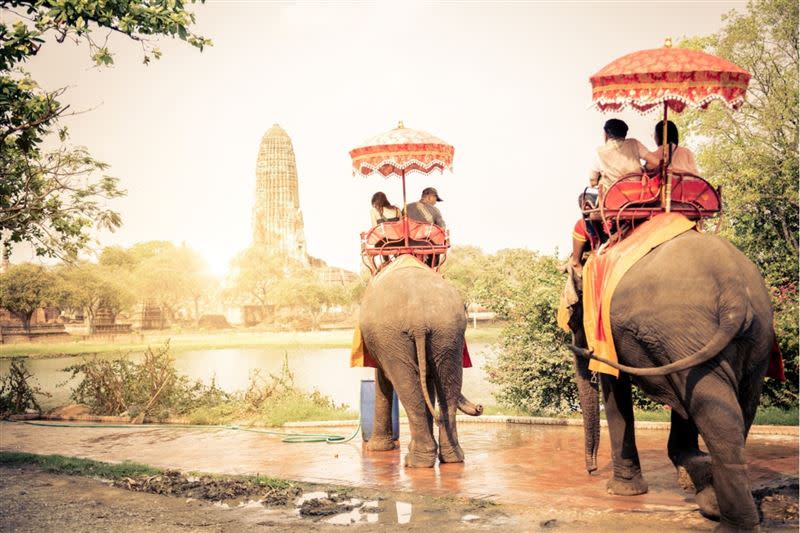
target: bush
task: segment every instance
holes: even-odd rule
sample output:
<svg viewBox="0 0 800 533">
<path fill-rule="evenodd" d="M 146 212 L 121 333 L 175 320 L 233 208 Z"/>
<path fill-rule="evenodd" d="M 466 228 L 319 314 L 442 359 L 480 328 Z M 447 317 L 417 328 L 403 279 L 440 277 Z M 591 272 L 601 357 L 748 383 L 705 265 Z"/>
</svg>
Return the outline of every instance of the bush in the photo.
<svg viewBox="0 0 800 533">
<path fill-rule="evenodd" d="M 63 370 L 71 373 L 72 377 L 82 375 L 81 380 L 70 396 L 74 402 L 88 405 L 96 415 L 127 415 L 132 417 L 150 415 L 160 419 L 183 414 L 198 406 L 213 404 L 228 400 L 231 396 L 217 387 L 213 380 L 210 387 L 199 382 L 191 383 L 188 378 L 177 374 L 167 341 L 164 345 L 155 349 L 148 347 L 141 362 L 133 362 L 126 356 L 111 360 L 96 358 L 86 360 Z"/>
<path fill-rule="evenodd" d="M 209 386 L 199 381 L 192 382 L 185 376 L 178 375 L 167 343 L 155 350 L 148 348 L 141 363 L 132 362 L 127 356 L 111 360 L 93 358 L 65 369 L 73 376 L 83 375 L 71 396 L 74 401 L 88 405 L 96 415 L 124 415 L 143 418 L 146 414 L 160 420 L 181 415 L 198 424 L 219 424 L 242 421 L 263 423 L 269 425 L 280 425 L 288 421 L 311 420 L 332 420 L 356 417 L 345 406 L 336 404 L 329 398 L 316 391 L 308 394 L 294 386 L 294 377 L 289 368 L 286 355 L 280 375 L 269 375 L 266 379 L 258 369 L 251 372 L 248 389 L 230 394 L 218 388 L 214 379 Z"/>
<path fill-rule="evenodd" d="M 8 375 L 0 377 L 0 418 L 5 418 L 11 415 L 24 413 L 29 409 L 33 409 L 41 413 L 42 410 L 37 400 L 37 396 L 50 397 L 49 393 L 43 392 L 36 384 L 31 384 L 33 376 L 27 368 L 22 357 L 14 357 L 11 361 Z"/>
</svg>

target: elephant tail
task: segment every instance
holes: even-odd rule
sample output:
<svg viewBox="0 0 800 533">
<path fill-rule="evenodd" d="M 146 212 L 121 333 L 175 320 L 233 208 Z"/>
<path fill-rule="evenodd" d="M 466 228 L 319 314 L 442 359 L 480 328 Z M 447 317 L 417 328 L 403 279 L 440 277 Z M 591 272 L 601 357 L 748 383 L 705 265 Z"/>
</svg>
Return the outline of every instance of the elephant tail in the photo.
<svg viewBox="0 0 800 533">
<path fill-rule="evenodd" d="M 427 383 L 427 359 L 425 345 L 426 347 L 426 337 L 424 333 L 415 335 L 415 341 L 418 363 L 421 388 L 427 406 L 434 420 L 439 426 L 439 419 L 436 414 L 434 407 L 428 392 Z"/>
<path fill-rule="evenodd" d="M 711 338 L 700 350 L 689 356 L 665 365 L 657 367 L 639 368 L 617 363 L 596 355 L 592 351 L 573 345 L 569 346 L 570 350 L 577 355 L 596 360 L 634 376 L 662 376 L 686 370 L 707 362 L 717 356 L 747 324 L 752 318 L 750 307 L 740 292 L 735 292 L 735 301 L 725 302 L 724 296 L 720 311 L 721 319 L 719 327 Z"/>
</svg>

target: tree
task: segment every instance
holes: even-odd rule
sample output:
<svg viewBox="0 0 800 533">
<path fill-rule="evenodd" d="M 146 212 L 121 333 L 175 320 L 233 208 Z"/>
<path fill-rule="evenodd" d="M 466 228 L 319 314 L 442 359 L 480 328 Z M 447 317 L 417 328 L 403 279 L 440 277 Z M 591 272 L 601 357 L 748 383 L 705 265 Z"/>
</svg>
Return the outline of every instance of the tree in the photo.
<svg viewBox="0 0 800 533">
<path fill-rule="evenodd" d="M 205 263 L 197 253 L 184 245 L 177 247 L 166 241 L 152 241 L 134 246 L 129 251 L 130 255 L 138 261 L 132 273 L 133 285 L 139 297 L 144 300 L 150 299 L 156 302 L 170 319 L 174 321 L 180 309 L 191 310 L 195 321 L 199 319 L 199 307 L 201 299 L 211 292 L 214 281 L 212 277 L 207 273 Z"/>
<path fill-rule="evenodd" d="M 30 333 L 30 321 L 35 310 L 46 305 L 52 301 L 54 296 L 53 292 L 57 282 L 55 276 L 44 267 L 31 264 L 12 265 L 7 272 L 0 275 L 0 307 L 5 308 L 16 317 L 21 320 L 26 331 Z"/>
<path fill-rule="evenodd" d="M 94 327 L 98 312 L 102 309 L 109 310 L 115 317 L 122 311 L 131 307 L 135 300 L 133 295 L 127 287 L 128 277 L 117 271 L 105 266 L 88 263 L 83 263 L 76 265 L 65 265 L 58 273 L 60 280 L 57 302 L 62 308 L 85 311 L 90 319 L 90 327 Z"/>
<path fill-rule="evenodd" d="M 177 37 L 200 49 L 211 44 L 209 40 L 188 30 L 195 21 L 194 15 L 186 10 L 182 0 L 135 0 L 124 2 L 108 0 L 0 0 L 0 7 L 8 18 L 0 21 L 0 176 L 0 239 L 7 254 L 16 242 L 32 242 L 38 255 L 72 257 L 87 244 L 91 227 L 95 225 L 113 230 L 121 224 L 120 215 L 104 205 L 104 200 L 116 198 L 124 194 L 115 178 L 103 176 L 97 180 L 93 175 L 106 169 L 107 165 L 92 158 L 86 149 L 66 146 L 67 129 L 59 126 L 69 107 L 60 103 L 64 88 L 48 91 L 41 88 L 21 66 L 26 60 L 36 55 L 45 43 L 45 36 L 52 35 L 59 44 L 67 40 L 88 44 L 92 61 L 97 65 L 113 65 L 113 55 L 108 44 L 112 34 L 120 34 L 141 44 L 146 64 L 162 54 L 150 39 L 160 36 Z M 41 147 L 43 139 L 57 130 L 62 147 L 46 153 Z"/>
<path fill-rule="evenodd" d="M 724 17 L 725 25 L 717 34 L 687 40 L 681 45 L 702 49 L 732 61 L 752 74 L 746 102 L 738 112 L 730 113 L 725 107 L 713 105 L 703 111 L 687 113 L 679 119 L 687 130 L 705 140 L 698 153 L 698 160 L 703 171 L 714 184 L 723 186 L 724 222 L 722 232 L 760 268 L 773 292 L 776 315 L 776 330 L 786 363 L 788 383 L 784 386 L 768 380 L 765 390 L 765 400 L 784 407 L 797 406 L 798 354 L 798 316 L 797 283 L 798 261 L 798 179 L 798 75 L 800 52 L 798 42 L 798 3 L 791 0 L 757 0 L 749 3 L 746 13 L 732 12 Z"/>
<path fill-rule="evenodd" d="M 251 247 L 238 255 L 232 262 L 232 273 L 231 285 L 225 292 L 225 298 L 232 302 L 257 302 L 264 310 L 276 304 L 279 298 L 279 287 L 289 270 L 288 258 L 272 253 L 261 247 Z"/>
<path fill-rule="evenodd" d="M 564 285 L 564 275 L 559 271 L 560 260 L 554 256 L 545 256 L 526 250 L 501 250 L 495 256 L 487 258 L 488 268 L 483 272 L 476 272 L 477 301 L 495 311 L 500 318 L 507 321 L 502 334 L 501 350 L 496 360 L 487 366 L 488 379 L 501 387 L 497 399 L 502 403 L 530 413 L 555 414 L 577 409 L 578 401 L 572 359 L 566 347 L 569 338 L 557 325 L 555 319 L 560 293 Z"/>
<path fill-rule="evenodd" d="M 314 330 L 319 329 L 322 316 L 331 308 L 351 302 L 352 287 L 339 283 L 322 281 L 313 269 L 306 268 L 294 272 L 284 278 L 279 282 L 275 292 L 275 301 L 279 306 L 297 309 L 311 320 L 311 326 Z"/>
</svg>

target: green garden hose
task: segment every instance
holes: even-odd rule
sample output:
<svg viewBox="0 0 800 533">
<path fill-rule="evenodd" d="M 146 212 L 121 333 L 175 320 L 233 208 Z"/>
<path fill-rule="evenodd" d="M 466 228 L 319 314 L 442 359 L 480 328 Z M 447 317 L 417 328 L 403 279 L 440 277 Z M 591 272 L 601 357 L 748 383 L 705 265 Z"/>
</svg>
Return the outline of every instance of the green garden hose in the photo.
<svg viewBox="0 0 800 533">
<path fill-rule="evenodd" d="M 326 434 L 290 433 L 254 428 L 240 427 L 236 425 L 191 425 L 169 424 L 120 424 L 116 425 L 106 424 L 70 424 L 23 421 L 29 425 L 46 427 L 123 429 L 146 428 L 195 429 L 223 429 L 258 433 L 270 435 L 283 436 L 282 443 L 309 443 L 324 442 L 328 444 L 341 444 L 346 443 L 354 439 L 362 428 L 360 422 L 353 434 L 348 437 L 337 435 Z"/>
</svg>

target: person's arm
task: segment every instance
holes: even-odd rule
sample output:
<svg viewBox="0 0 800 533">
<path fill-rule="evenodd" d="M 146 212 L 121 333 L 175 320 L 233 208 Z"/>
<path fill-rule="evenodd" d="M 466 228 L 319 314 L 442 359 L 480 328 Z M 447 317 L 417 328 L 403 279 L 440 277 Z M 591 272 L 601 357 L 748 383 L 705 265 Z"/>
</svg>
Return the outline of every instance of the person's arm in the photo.
<svg viewBox="0 0 800 533">
<path fill-rule="evenodd" d="M 696 162 L 693 152 L 688 148 L 684 148 L 686 156 L 688 169 L 686 170 L 700 177 L 700 173 L 698 168 Z"/>
<path fill-rule="evenodd" d="M 591 168 L 589 182 L 592 187 L 597 187 L 601 176 L 601 169 L 599 160 L 595 159 Z"/>
<path fill-rule="evenodd" d="M 639 158 L 645 160 L 645 168 L 651 170 L 657 168 L 661 161 L 661 147 L 657 148 L 654 152 L 650 152 L 641 142 L 637 140 L 637 147 Z"/>
<path fill-rule="evenodd" d="M 434 223 L 434 224 L 441 227 L 442 228 L 446 228 L 446 226 L 440 211 L 439 210 L 439 209 L 434 206 L 433 205 Z"/>
</svg>

